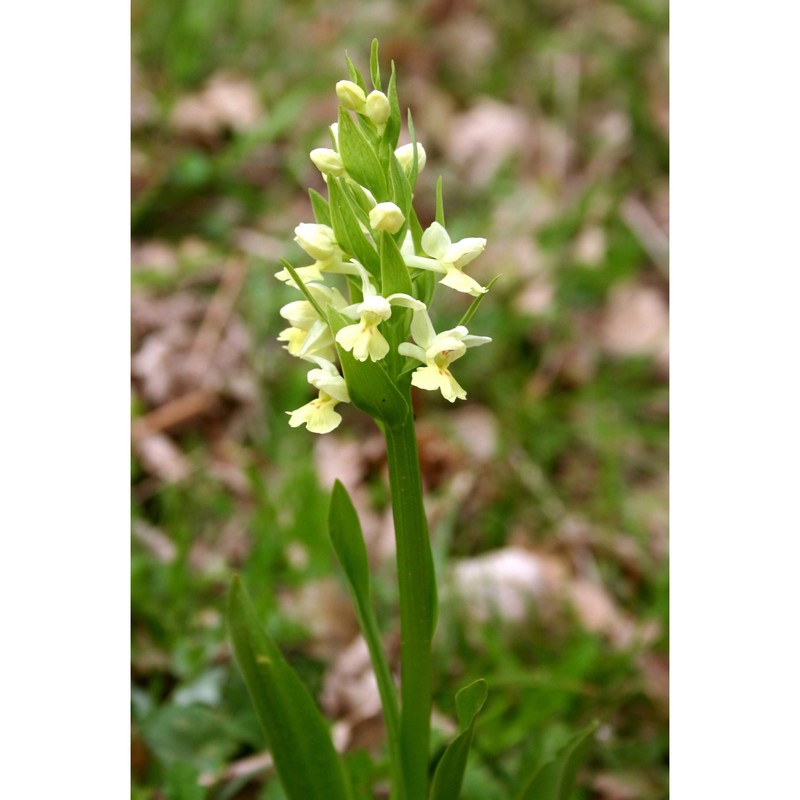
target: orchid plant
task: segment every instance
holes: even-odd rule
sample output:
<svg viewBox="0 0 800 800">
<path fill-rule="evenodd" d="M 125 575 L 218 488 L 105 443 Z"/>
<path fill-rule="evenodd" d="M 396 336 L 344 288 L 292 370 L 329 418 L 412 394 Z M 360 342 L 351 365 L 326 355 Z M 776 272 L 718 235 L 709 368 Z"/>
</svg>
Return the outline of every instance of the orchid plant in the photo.
<svg viewBox="0 0 800 800">
<path fill-rule="evenodd" d="M 316 222 L 303 222 L 295 228 L 295 240 L 313 263 L 297 267 L 286 261 L 276 277 L 299 292 L 279 313 L 290 325 L 278 335 L 288 353 L 311 364 L 307 380 L 319 395 L 289 414 L 289 425 L 317 434 L 328 434 L 343 422 L 337 407 L 348 402 L 374 419 L 386 440 L 396 545 L 401 631 L 401 678 L 398 692 L 381 640 L 380 629 L 372 607 L 368 561 L 357 513 L 342 483 L 335 482 L 329 516 L 330 537 L 349 584 L 379 688 L 386 726 L 392 800 L 458 800 L 477 717 L 487 698 L 487 683 L 478 679 L 455 696 L 461 730 L 431 769 L 430 728 L 432 705 L 432 639 L 436 624 L 437 590 L 425 512 L 411 398 L 411 387 L 439 393 L 452 404 L 468 395 L 450 370 L 472 348 L 490 343 L 490 337 L 471 334 L 466 327 L 488 290 L 464 269 L 485 250 L 486 238 L 472 237 L 453 242 L 445 224 L 440 177 L 436 192 L 436 219 L 424 229 L 412 205 L 417 177 L 426 164 L 426 150 L 416 139 L 410 111 L 407 121 L 411 142 L 398 148 L 401 120 L 394 65 L 384 94 L 375 40 L 370 61 L 371 92 L 348 57 L 349 78 L 335 85 L 340 105 L 338 119 L 330 128 L 332 148 L 315 148 L 309 156 L 327 183 L 327 199 L 311 188 L 310 197 Z M 354 797 L 347 773 L 312 697 L 262 628 L 238 578 L 230 594 L 229 621 L 234 652 L 266 734 L 278 775 L 290 800 L 336 800 Z M 519 797 L 525 800 L 565 800 L 592 731 L 586 730 L 534 776 L 521 776 Z M 472 299 L 458 326 L 437 332 L 433 304 L 438 275 L 443 286 Z"/>
</svg>

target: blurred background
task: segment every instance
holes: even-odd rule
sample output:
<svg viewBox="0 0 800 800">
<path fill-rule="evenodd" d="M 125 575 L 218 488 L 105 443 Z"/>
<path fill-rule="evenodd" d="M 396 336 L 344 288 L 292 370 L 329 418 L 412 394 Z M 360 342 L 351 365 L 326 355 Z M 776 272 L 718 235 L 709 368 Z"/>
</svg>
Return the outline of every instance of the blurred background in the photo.
<svg viewBox="0 0 800 800">
<path fill-rule="evenodd" d="M 609 800 L 666 798 L 668 729 L 668 448 L 668 21 L 666 0 L 460 0 L 278 3 L 267 0 L 133 0 L 132 131 L 133 402 L 132 755 L 134 800 L 282 799 L 259 728 L 225 641 L 224 603 L 232 572 L 241 572 L 267 627 L 323 707 L 362 797 L 380 797 L 386 776 L 378 698 L 353 610 L 326 537 L 327 502 L 334 477 L 343 479 L 359 509 L 375 577 L 376 601 L 392 663 L 398 667 L 399 629 L 384 448 L 371 420 L 348 407 L 340 429 L 323 437 L 288 428 L 286 413 L 311 399 L 304 368 L 278 345 L 279 307 L 296 297 L 273 277 L 279 258 L 306 263 L 292 239 L 295 225 L 312 219 L 306 187 L 325 188 L 307 152 L 328 142 L 326 128 L 336 117 L 335 81 L 347 77 L 344 49 L 366 75 L 371 38 L 379 37 L 384 75 L 395 60 L 401 108 L 411 107 L 418 139 L 429 155 L 414 198 L 423 226 L 433 221 L 435 179 L 442 174 L 448 228 L 453 237 L 485 236 L 489 247 L 469 270 L 481 283 L 502 275 L 469 327 L 494 341 L 458 362 L 456 373 L 469 398 L 453 407 L 431 392 L 417 395 L 418 437 L 442 601 L 436 644 L 435 745 L 445 743 L 454 731 L 454 691 L 483 676 L 491 687 L 462 796 L 470 800 L 507 800 L 518 792 L 518 777 L 550 755 L 579 727 L 597 718 L 602 725 L 577 797 Z M 455 325 L 470 298 L 439 291 L 436 318 Z"/>
</svg>

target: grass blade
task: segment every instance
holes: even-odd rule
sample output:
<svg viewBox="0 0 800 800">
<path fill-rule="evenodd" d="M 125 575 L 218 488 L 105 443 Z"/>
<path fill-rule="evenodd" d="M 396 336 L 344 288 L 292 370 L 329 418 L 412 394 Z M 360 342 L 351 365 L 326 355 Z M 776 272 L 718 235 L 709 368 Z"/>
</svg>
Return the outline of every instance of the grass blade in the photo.
<svg viewBox="0 0 800 800">
<path fill-rule="evenodd" d="M 556 755 L 553 759 L 543 765 L 520 795 L 519 800 L 569 800 L 578 771 L 592 743 L 594 734 L 599 724 L 594 722 L 569 741 Z"/>
<path fill-rule="evenodd" d="M 430 800 L 458 800 L 461 789 L 477 716 L 485 704 L 488 693 L 486 680 L 480 679 L 457 692 L 456 699 L 457 714 L 462 731 L 448 746 L 437 766 L 431 789 Z"/>
</svg>

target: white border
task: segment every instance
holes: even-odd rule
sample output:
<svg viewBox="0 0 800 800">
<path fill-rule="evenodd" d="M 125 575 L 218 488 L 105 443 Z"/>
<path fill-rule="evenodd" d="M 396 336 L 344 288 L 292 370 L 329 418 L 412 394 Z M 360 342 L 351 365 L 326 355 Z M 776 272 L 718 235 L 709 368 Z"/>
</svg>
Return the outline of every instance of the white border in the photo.
<svg viewBox="0 0 800 800">
<path fill-rule="evenodd" d="M 3 509 L 0 602 L 2 617 L 2 709 L 4 796 L 111 798 L 129 794 L 129 314 L 129 9 L 126 3 L 96 1 L 77 3 L 5 3 L 0 10 L 0 73 L 3 119 L 0 136 L 2 218 L 0 344 L 2 351 L 0 482 Z"/>
<path fill-rule="evenodd" d="M 676 798 L 786 798 L 796 791 L 800 660 L 798 641 L 798 453 L 798 350 L 800 346 L 799 165 L 797 5 L 788 3 L 703 3 L 675 0 L 672 5 L 672 392 L 672 795 Z"/>
</svg>

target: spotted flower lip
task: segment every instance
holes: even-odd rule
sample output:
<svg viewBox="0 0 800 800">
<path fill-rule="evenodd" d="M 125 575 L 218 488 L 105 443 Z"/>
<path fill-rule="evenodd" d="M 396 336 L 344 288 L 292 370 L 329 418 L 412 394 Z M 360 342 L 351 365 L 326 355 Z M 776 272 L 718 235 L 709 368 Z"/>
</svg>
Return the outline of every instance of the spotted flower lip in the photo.
<svg viewBox="0 0 800 800">
<path fill-rule="evenodd" d="M 486 247 L 486 238 L 470 237 L 453 243 L 445 228 L 435 221 L 422 235 L 422 248 L 430 257 L 417 256 L 405 250 L 404 257 L 406 265 L 445 274 L 440 283 L 461 292 L 476 296 L 489 291 L 463 272 L 463 267 L 479 256 Z"/>
<path fill-rule="evenodd" d="M 470 335 L 466 327 L 460 326 L 436 334 L 426 309 L 415 310 L 411 326 L 411 334 L 415 344 L 406 342 L 399 345 L 398 352 L 403 355 L 414 358 L 425 364 L 413 372 L 411 378 L 412 385 L 425 390 L 434 391 L 439 390 L 445 399 L 452 403 L 457 399 L 466 399 L 466 393 L 451 373 L 449 367 L 452 362 L 463 356 L 468 348 L 482 345 L 491 341 L 490 337 Z"/>
<path fill-rule="evenodd" d="M 377 293 L 366 270 L 357 262 L 351 262 L 358 268 L 362 279 L 363 301 L 342 309 L 343 314 L 359 320 L 358 323 L 341 328 L 336 335 L 335 340 L 345 351 L 352 352 L 354 358 L 359 361 L 379 361 L 386 356 L 390 348 L 388 341 L 378 329 L 379 324 L 392 316 L 392 305 L 401 306 L 418 310 L 425 308 L 425 304 L 405 293 L 394 293 L 385 298 Z"/>
</svg>

